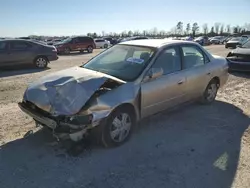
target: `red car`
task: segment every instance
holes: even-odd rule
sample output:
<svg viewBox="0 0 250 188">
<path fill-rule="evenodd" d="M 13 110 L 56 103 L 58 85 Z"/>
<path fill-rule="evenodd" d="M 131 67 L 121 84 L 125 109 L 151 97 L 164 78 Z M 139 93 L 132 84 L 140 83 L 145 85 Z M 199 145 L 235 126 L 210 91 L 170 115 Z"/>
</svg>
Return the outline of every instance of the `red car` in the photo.
<svg viewBox="0 0 250 188">
<path fill-rule="evenodd" d="M 66 39 L 61 42 L 54 44 L 54 45 L 56 48 L 58 53 L 69 54 L 73 51 L 81 51 L 79 52 L 87 51 L 88 53 L 92 53 L 94 48 L 96 48 L 96 46 L 93 38 L 85 36 L 79 36 L 77 37 L 71 37 L 67 39 Z"/>
</svg>

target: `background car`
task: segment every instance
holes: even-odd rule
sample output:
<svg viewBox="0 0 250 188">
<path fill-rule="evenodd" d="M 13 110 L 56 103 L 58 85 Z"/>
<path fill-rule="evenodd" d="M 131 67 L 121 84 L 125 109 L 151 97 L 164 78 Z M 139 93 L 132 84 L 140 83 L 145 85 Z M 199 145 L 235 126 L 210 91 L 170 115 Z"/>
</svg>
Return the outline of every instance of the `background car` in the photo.
<svg viewBox="0 0 250 188">
<path fill-rule="evenodd" d="M 201 36 L 199 37 L 195 39 L 194 38 L 194 42 L 196 42 L 203 46 L 204 45 L 209 45 L 210 43 L 207 36 Z"/>
<path fill-rule="evenodd" d="M 228 41 L 226 42 L 225 47 L 226 48 L 236 48 L 237 46 L 242 44 L 241 41 L 241 37 L 233 37 Z"/>
<path fill-rule="evenodd" d="M 84 36 L 78 36 L 76 37 L 71 37 L 64 40 L 58 43 L 57 43 L 53 45 L 57 48 L 58 53 L 69 54 L 74 51 L 81 51 L 79 52 L 87 51 L 88 53 L 92 53 L 94 48 L 96 48 L 96 46 L 93 38 L 92 37 Z"/>
<path fill-rule="evenodd" d="M 104 37 L 106 38 L 102 38 L 110 42 L 111 45 L 113 45 L 117 43 L 117 39 L 110 37 Z"/>
<path fill-rule="evenodd" d="M 97 48 L 108 48 L 110 46 L 110 42 L 104 39 L 94 39 L 96 47 Z"/>
<path fill-rule="evenodd" d="M 234 50 L 228 53 L 227 58 L 229 66 L 229 70 L 234 71 L 245 71 L 250 72 L 250 40 L 249 38 L 246 42 L 241 45 L 240 45 Z"/>
<path fill-rule="evenodd" d="M 210 39 L 209 40 L 211 44 L 223 44 L 224 42 L 225 37 L 223 36 L 216 36 L 214 37 L 213 37 Z"/>
<path fill-rule="evenodd" d="M 49 45 L 53 45 L 58 43 L 62 41 L 61 39 L 55 39 L 47 43 Z"/>
<path fill-rule="evenodd" d="M 129 139 L 137 122 L 142 119 L 165 110 L 190 101 L 197 100 L 205 104 L 210 104 L 214 102 L 219 88 L 225 84 L 228 78 L 228 65 L 226 59 L 218 56 L 213 56 L 200 46 L 193 42 L 181 41 L 168 41 L 158 39 L 154 40 L 137 40 L 124 42 L 116 45 L 101 53 L 80 67 L 74 67 L 46 76 L 39 81 L 29 86 L 24 94 L 23 101 L 19 103 L 19 107 L 26 113 L 33 117 L 37 124 L 49 127 L 53 130 L 53 135 L 60 139 L 69 138 L 75 141 L 80 141 L 88 131 L 95 139 L 106 147 L 119 146 Z M 47 90 L 44 89 L 45 86 L 50 88 Z"/>
<path fill-rule="evenodd" d="M 29 40 L 15 39 L 6 39 L 4 40 L 0 40 L 0 66 L 3 67 L 11 67 L 19 65 L 28 64 L 32 64 L 39 68 L 43 68 L 47 67 L 48 63 L 51 61 L 57 60 L 58 59 L 56 47 L 45 45 L 44 44 Z"/>
<path fill-rule="evenodd" d="M 130 41 L 135 40 L 150 39 L 148 37 L 144 36 L 133 36 L 135 37 L 130 37 L 122 39 L 120 42 Z"/>
</svg>

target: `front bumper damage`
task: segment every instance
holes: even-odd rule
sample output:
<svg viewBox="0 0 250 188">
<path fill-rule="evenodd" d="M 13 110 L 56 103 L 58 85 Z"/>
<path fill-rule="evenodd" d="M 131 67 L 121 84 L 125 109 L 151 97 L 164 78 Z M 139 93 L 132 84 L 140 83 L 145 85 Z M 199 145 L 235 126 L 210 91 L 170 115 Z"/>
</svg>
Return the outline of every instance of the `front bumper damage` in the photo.
<svg viewBox="0 0 250 188">
<path fill-rule="evenodd" d="M 245 55 L 229 53 L 227 57 L 228 64 L 229 66 L 229 70 L 234 71 L 250 72 L 250 55 Z"/>
<path fill-rule="evenodd" d="M 58 140 L 63 140 L 70 139 L 73 141 L 77 141 L 75 142 L 82 140 L 82 139 L 89 129 L 91 129 L 105 121 L 105 118 L 93 122 L 92 120 L 92 116 L 89 115 L 80 117 L 86 117 L 85 119 L 85 123 L 83 122 L 82 121 L 79 125 L 76 121 L 73 123 L 67 122 L 61 117 L 54 117 L 47 113 L 43 111 L 34 105 L 25 102 L 21 102 L 19 103 L 18 104 L 19 108 L 25 113 L 32 117 L 35 121 L 37 125 L 40 125 L 49 128 L 52 132 L 53 136 Z"/>
</svg>

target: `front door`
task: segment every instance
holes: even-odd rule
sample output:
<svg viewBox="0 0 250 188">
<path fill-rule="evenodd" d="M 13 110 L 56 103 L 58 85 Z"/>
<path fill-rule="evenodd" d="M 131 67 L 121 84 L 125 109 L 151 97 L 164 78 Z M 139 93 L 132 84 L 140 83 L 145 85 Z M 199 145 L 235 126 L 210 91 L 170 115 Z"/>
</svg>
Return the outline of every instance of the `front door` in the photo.
<svg viewBox="0 0 250 188">
<path fill-rule="evenodd" d="M 163 71 L 163 75 L 158 78 L 141 83 L 141 117 L 143 118 L 161 111 L 174 106 L 185 101 L 186 93 L 186 78 L 185 74 L 181 69 L 181 59 L 180 52 L 178 47 L 168 47 L 161 52 L 151 68 L 162 68 L 164 72 Z"/>
</svg>

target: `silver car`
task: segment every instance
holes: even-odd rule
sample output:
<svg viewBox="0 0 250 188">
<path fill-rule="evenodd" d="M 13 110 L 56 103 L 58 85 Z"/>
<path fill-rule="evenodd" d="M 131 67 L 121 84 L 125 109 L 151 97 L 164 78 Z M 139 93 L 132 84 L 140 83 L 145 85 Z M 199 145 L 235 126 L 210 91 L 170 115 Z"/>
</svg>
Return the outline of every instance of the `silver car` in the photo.
<svg viewBox="0 0 250 188">
<path fill-rule="evenodd" d="M 90 60 L 85 64 L 79 67 L 73 67 L 66 70 L 60 71 L 44 77 L 29 86 L 24 94 L 23 101 L 19 103 L 19 107 L 26 113 L 33 117 L 37 124 L 45 126 L 50 128 L 55 136 L 60 139 L 70 139 L 76 141 L 80 140 L 88 133 L 92 134 L 105 146 L 118 146 L 128 140 L 137 122 L 146 117 L 188 101 L 194 100 L 198 100 L 206 104 L 210 104 L 215 100 L 218 89 L 225 84 L 228 78 L 228 65 L 226 59 L 218 56 L 213 56 L 197 43 L 185 41 L 169 41 L 158 39 L 138 40 L 124 42 L 109 48 Z"/>
</svg>

